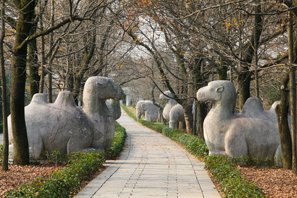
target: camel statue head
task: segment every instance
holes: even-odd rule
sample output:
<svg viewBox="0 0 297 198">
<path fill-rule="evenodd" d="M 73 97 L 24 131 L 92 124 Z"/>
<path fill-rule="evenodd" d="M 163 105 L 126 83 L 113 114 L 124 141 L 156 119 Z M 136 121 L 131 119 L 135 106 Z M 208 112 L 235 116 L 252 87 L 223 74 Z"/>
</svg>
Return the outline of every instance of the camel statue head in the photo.
<svg viewBox="0 0 297 198">
<path fill-rule="evenodd" d="M 234 86 L 232 82 L 225 80 L 216 80 L 218 81 L 213 81 L 209 82 L 207 86 L 200 88 L 197 93 L 197 99 L 202 102 L 209 101 L 213 103 L 214 104 L 228 105 L 228 106 L 232 105 L 234 107 L 236 100 L 236 91 Z"/>
<path fill-rule="evenodd" d="M 83 108 L 85 112 L 97 112 L 99 108 L 100 109 L 102 105 L 106 107 L 105 102 L 108 99 L 112 99 L 119 100 L 125 97 L 124 93 L 120 86 L 116 85 L 114 82 L 111 78 L 98 76 L 92 76 L 94 77 L 89 77 L 85 83 L 84 89 L 83 92 Z"/>
<path fill-rule="evenodd" d="M 168 100 L 172 99 L 173 95 L 168 89 L 166 92 L 165 90 L 163 94 L 162 92 L 159 96 L 159 99 L 162 100 Z"/>
<path fill-rule="evenodd" d="M 98 76 L 92 76 L 94 77 L 89 77 L 86 82 L 84 88 L 84 94 L 90 95 L 90 94 L 94 96 L 98 99 L 104 100 L 111 99 L 116 99 L 118 100 L 124 97 L 124 93 L 122 89 L 117 85 L 114 82 L 111 78 Z"/>
</svg>

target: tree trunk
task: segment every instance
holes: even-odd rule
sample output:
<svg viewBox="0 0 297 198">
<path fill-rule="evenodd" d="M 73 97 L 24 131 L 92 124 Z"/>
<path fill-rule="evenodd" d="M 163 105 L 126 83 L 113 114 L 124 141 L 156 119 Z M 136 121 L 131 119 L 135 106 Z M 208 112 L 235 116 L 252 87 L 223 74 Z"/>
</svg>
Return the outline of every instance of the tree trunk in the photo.
<svg viewBox="0 0 297 198">
<path fill-rule="evenodd" d="M 228 68 L 225 64 L 223 60 L 222 60 L 220 65 L 217 67 L 217 71 L 219 80 L 226 80 L 228 76 L 227 74 Z"/>
<path fill-rule="evenodd" d="M 53 101 L 53 94 L 52 92 L 53 88 L 52 83 L 52 66 L 53 58 L 53 54 L 51 54 L 50 59 L 48 66 L 48 97 L 49 103 L 52 103 Z M 51 0 L 51 18 L 50 22 L 52 27 L 54 26 L 55 16 L 55 1 L 53 0 Z M 50 39 L 49 44 L 50 42 L 50 48 L 52 48 L 54 41 L 53 43 L 53 38 L 54 34 L 53 31 L 50 35 Z"/>
<path fill-rule="evenodd" d="M 80 65 L 80 69 L 76 75 L 75 76 L 73 84 L 73 95 L 76 102 L 78 105 L 78 97 L 81 89 L 81 85 L 84 75 L 88 69 L 89 67 L 89 65 L 94 54 L 96 46 L 96 32 L 94 29 L 92 37 L 88 45 L 88 47 L 86 47 L 84 55 Z"/>
<path fill-rule="evenodd" d="M 41 36 L 41 66 L 40 64 L 41 71 L 39 85 L 39 92 L 42 93 L 44 92 L 45 76 L 46 75 L 44 66 L 45 64 L 45 41 L 44 36 Z M 40 21 L 39 19 L 40 25 L 40 30 L 43 31 L 43 17 L 44 16 L 40 15 Z M 41 13 L 41 10 L 40 11 Z"/>
<path fill-rule="evenodd" d="M 195 109 L 193 117 L 193 130 L 194 134 L 195 134 L 201 138 L 204 139 L 203 132 L 203 122 L 206 116 L 207 112 L 207 108 L 206 104 L 202 103 L 199 103 L 199 102 L 195 100 Z M 204 83 L 203 74 L 203 70 L 204 64 L 205 62 L 203 58 L 197 57 L 195 60 L 195 64 L 193 68 L 193 83 L 194 81 L 193 88 L 194 90 L 198 91 L 199 87 L 200 89 Z M 196 93 L 195 92 L 194 97 L 196 97 Z"/>
<path fill-rule="evenodd" d="M 196 102 L 196 104 L 195 109 L 196 107 L 195 113 L 196 121 L 194 122 L 195 128 L 196 133 L 195 134 L 202 139 L 204 139 L 203 127 L 203 123 L 205 118 L 207 114 L 207 104 L 198 102 Z"/>
<path fill-rule="evenodd" d="M 4 52 L 4 46 L 3 46 L 5 34 L 5 22 L 4 18 L 5 14 L 5 0 L 3 0 L 1 6 L 1 24 L 0 43 L 0 54 L 1 74 L 1 79 L 2 91 L 1 95 L 2 99 L 2 112 L 3 134 L 3 147 L 4 145 L 3 154 L 2 169 L 7 172 L 8 168 L 9 146 L 8 137 L 7 117 L 7 109 L 6 90 L 6 76 L 5 71 Z"/>
<path fill-rule="evenodd" d="M 281 143 L 282 157 L 283 168 L 290 169 L 292 168 L 292 144 L 290 131 L 288 123 L 288 118 L 289 108 L 288 110 L 289 103 L 288 99 L 289 97 L 288 90 L 289 74 L 287 74 L 283 79 L 280 91 L 281 93 L 281 103 L 277 106 L 276 111 L 277 113 L 279 130 Z"/>
<path fill-rule="evenodd" d="M 259 43 L 263 28 L 263 22 L 261 14 L 257 14 L 256 16 L 255 14 L 254 33 L 251 37 L 250 41 L 243 53 L 243 59 L 245 63 L 246 61 L 246 65 L 240 65 L 238 71 L 238 80 L 237 78 L 238 83 L 239 101 L 239 108 L 241 109 L 243 106 L 245 102 L 250 96 L 250 91 L 251 73 L 248 68 L 247 64 L 251 64 L 253 60 L 255 52 L 255 50 L 254 45 L 259 46 Z M 257 12 L 261 13 L 261 3 L 259 3 L 256 7 Z"/>
<path fill-rule="evenodd" d="M 39 92 L 39 85 L 40 77 L 38 73 L 39 68 L 38 63 L 37 47 L 36 38 L 28 43 L 28 64 L 29 74 L 30 92 L 31 98 L 32 98 L 34 94 Z"/>
<path fill-rule="evenodd" d="M 246 71 L 241 71 L 238 75 L 237 81 L 238 85 L 239 99 L 239 103 L 238 105 L 241 110 L 245 102 L 250 96 L 250 86 L 251 76 L 249 70 L 248 72 L 248 68 L 247 68 L 243 70 L 245 70 Z"/>
<path fill-rule="evenodd" d="M 297 144 L 296 140 L 297 136 L 296 129 L 296 79 L 295 75 L 296 71 L 295 66 L 293 66 L 294 56 L 294 41 L 293 34 L 294 36 L 293 23 L 293 15 L 292 11 L 289 11 L 288 16 L 289 19 L 288 24 L 288 61 L 290 72 L 289 76 L 290 80 L 289 82 L 290 96 L 289 102 L 290 104 L 291 126 L 292 140 L 292 169 L 297 175 Z"/>
<path fill-rule="evenodd" d="M 192 134 L 193 132 L 193 120 L 192 107 L 192 103 L 193 101 L 191 100 L 187 100 L 189 101 L 185 104 L 187 105 L 183 105 L 185 111 L 184 115 L 185 119 L 186 131 L 187 133 Z"/>
<path fill-rule="evenodd" d="M 259 85 L 258 68 L 258 43 L 257 39 L 254 39 L 254 61 L 255 71 L 254 75 L 255 77 L 255 81 L 256 97 L 258 97 L 258 99 L 260 94 L 259 91 Z M 256 0 L 255 3 L 259 5 L 257 5 L 256 4 L 255 9 L 254 26 L 254 38 L 258 37 L 257 36 L 257 27 L 259 24 L 259 20 L 257 14 L 260 13 L 261 13 L 261 5 L 260 7 L 261 0 Z M 261 20 L 260 21 L 261 23 Z"/>
<path fill-rule="evenodd" d="M 31 98 L 32 98 L 34 94 L 39 92 L 39 84 L 40 78 L 38 72 L 39 67 L 38 64 L 38 56 L 37 43 L 36 38 L 35 38 L 28 43 L 28 59 L 27 66 L 28 64 L 29 74 L 30 94 Z M 35 33 L 36 32 L 38 20 L 36 18 L 35 9 L 33 15 L 34 21 L 30 33 L 31 35 Z"/>
<path fill-rule="evenodd" d="M 16 32 L 13 51 L 12 77 L 11 96 L 11 106 L 10 104 L 11 112 L 11 119 L 12 131 L 14 142 L 14 163 L 21 165 L 29 164 L 29 151 L 27 134 L 25 121 L 24 110 L 25 89 L 26 75 L 27 44 L 21 45 L 29 34 L 32 26 L 33 20 L 34 9 L 36 5 L 35 0 L 17 0 L 13 1 L 18 9 L 18 18 L 16 28 Z"/>
</svg>

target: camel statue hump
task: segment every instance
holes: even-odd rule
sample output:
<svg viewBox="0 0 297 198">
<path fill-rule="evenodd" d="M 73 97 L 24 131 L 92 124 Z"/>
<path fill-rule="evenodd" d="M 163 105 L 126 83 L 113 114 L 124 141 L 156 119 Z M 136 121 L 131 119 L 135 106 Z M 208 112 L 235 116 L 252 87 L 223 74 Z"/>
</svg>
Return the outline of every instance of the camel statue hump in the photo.
<svg viewBox="0 0 297 198">
<path fill-rule="evenodd" d="M 55 100 L 54 104 L 59 106 L 76 107 L 76 106 L 73 95 L 72 94 L 70 91 L 60 91 L 58 95 L 56 100 Z"/>
<path fill-rule="evenodd" d="M 41 93 L 37 93 L 35 94 L 34 94 L 30 103 L 39 104 L 44 104 L 48 103 L 47 100 L 47 94 Z"/>
<path fill-rule="evenodd" d="M 252 97 L 248 98 L 243 107 L 242 112 L 244 115 L 251 116 L 256 116 L 264 112 L 264 109 L 262 103 L 260 99 L 256 97 Z"/>
</svg>

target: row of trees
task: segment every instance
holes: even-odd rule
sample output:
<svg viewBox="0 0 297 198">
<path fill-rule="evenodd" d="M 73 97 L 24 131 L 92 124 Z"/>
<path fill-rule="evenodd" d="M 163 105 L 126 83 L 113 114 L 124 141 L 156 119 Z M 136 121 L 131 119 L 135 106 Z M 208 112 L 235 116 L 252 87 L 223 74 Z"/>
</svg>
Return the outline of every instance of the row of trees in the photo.
<svg viewBox="0 0 297 198">
<path fill-rule="evenodd" d="M 40 93 L 44 92 L 48 93 L 49 102 L 52 102 L 53 98 L 57 91 L 66 89 L 72 91 L 76 101 L 79 102 L 81 90 L 85 81 L 89 76 L 96 75 L 108 75 L 123 62 L 127 61 L 127 56 L 133 47 L 129 42 L 125 33 L 119 24 L 117 20 L 125 20 L 122 14 L 122 6 L 119 0 L 74 0 L 63 1 L 45 0 L 17 0 L 15 1 L 1 1 L 1 46 L 0 50 L 1 54 L 1 66 L 7 68 L 7 74 L 11 74 L 10 85 L 10 106 L 12 133 L 14 140 L 14 163 L 19 164 L 29 164 L 29 152 L 26 128 L 24 116 L 24 107 L 27 101 L 36 93 Z M 122 78 L 120 83 L 124 84 L 132 79 L 137 78 L 137 73 L 134 72 L 135 75 L 131 75 L 126 78 Z M 8 143 L 7 136 L 7 126 L 4 121 L 3 128 L 6 149 Z M 2 83 L 3 90 L 5 93 L 5 74 L 1 73 L 4 79 Z M 7 111 L 3 117 L 6 121 Z M 3 107 L 6 102 L 2 101 Z M 3 101 L 7 97 L 2 97 Z M 5 149 L 5 154 L 9 150 Z M 4 96 L 8 94 L 3 93 Z"/>
<path fill-rule="evenodd" d="M 30 161 L 24 116 L 25 95 L 30 99 L 36 92 L 48 92 L 50 103 L 57 90 L 67 89 L 73 92 L 75 99 L 79 103 L 81 90 L 86 78 L 92 75 L 112 76 L 121 86 L 135 79 L 134 86 L 140 87 L 139 95 L 145 95 L 144 85 L 151 85 L 153 93 L 157 87 L 158 91 L 170 90 L 175 98 L 185 109 L 187 132 L 196 134 L 203 137 L 202 124 L 207 108 L 206 104 L 199 104 L 195 99 L 196 91 L 211 79 L 230 79 L 236 84 L 238 92 L 238 109 L 242 107 L 247 98 L 253 95 L 263 98 L 267 104 L 281 98 L 282 104 L 279 110 L 283 145 L 283 151 L 289 155 L 287 160 L 288 168 L 293 164 L 296 170 L 296 157 L 289 161 L 296 153 L 296 122 L 292 122 L 293 136 L 292 142 L 285 119 L 288 111 L 287 89 L 289 80 L 291 84 L 291 110 L 295 109 L 293 104 L 295 88 L 294 75 L 295 53 L 294 26 L 288 32 L 288 22 L 296 18 L 297 10 L 293 1 L 236 0 L 211 0 L 207 1 L 197 0 L 85 0 L 64 0 L 60 1 L 48 0 L 22 0 L 6 1 L 2 0 L 1 13 L 1 44 L 2 60 L 6 60 L 7 70 L 11 72 L 10 105 L 12 128 L 15 144 L 14 163 L 26 164 Z M 196 109 L 193 122 L 192 105 L 194 101 Z M 5 88 L 5 74 L 2 73 L 2 87 Z M 296 111 L 292 111 L 291 116 L 293 121 Z M 284 89 L 279 92 L 280 84 Z M 5 62 L 1 61 L 3 67 Z"/>
<path fill-rule="evenodd" d="M 174 97 L 185 109 L 187 132 L 202 136 L 202 122 L 207 108 L 202 104 L 196 104 L 196 115 L 197 121 L 192 124 L 192 105 L 197 90 L 211 79 L 230 79 L 236 84 L 238 93 L 238 109 L 241 109 L 247 98 L 253 95 L 259 97 L 270 103 L 281 98 L 281 104 L 278 109 L 284 164 L 285 168 L 293 168 L 297 173 L 296 148 L 296 106 L 295 59 L 296 55 L 295 46 L 295 24 L 290 21 L 295 21 L 297 10 L 295 1 L 264 1 L 260 0 L 238 1 L 207 1 L 191 0 L 187 1 L 143 0 L 140 1 L 126 1 L 131 3 L 124 8 L 125 15 L 129 17 L 129 25 L 123 27 L 135 44 L 147 52 L 155 64 L 149 68 L 152 72 L 151 79 L 158 88 L 163 89 L 162 85 L 174 93 Z M 288 106 L 290 106 L 292 137 L 291 138 L 287 121 Z M 159 81 L 154 80 L 156 69 L 159 73 Z M 168 53 L 171 57 L 168 62 Z M 290 92 L 290 100 L 287 99 Z M 290 88 L 289 93 L 286 87 Z"/>
</svg>

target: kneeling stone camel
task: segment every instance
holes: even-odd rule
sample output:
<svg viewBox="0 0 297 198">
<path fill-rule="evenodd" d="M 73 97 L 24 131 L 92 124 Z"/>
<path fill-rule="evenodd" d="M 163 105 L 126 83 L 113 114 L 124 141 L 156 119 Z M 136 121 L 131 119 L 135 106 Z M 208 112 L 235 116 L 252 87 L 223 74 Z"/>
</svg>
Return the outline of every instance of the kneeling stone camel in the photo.
<svg viewBox="0 0 297 198">
<path fill-rule="evenodd" d="M 198 101 L 212 101 L 212 106 L 203 123 L 204 137 L 209 150 L 209 154 L 225 154 L 232 157 L 248 156 L 259 159 L 266 159 L 273 160 L 275 156 L 276 151 L 279 146 L 280 142 L 278 131 L 277 118 L 274 109 L 275 104 L 269 111 L 264 111 L 261 103 L 258 98 L 249 98 L 245 104 L 241 113 L 235 113 L 234 111 L 236 100 L 236 92 L 233 84 L 229 81 L 224 81 L 220 80 L 210 82 L 208 85 L 198 90 L 197 95 Z"/>
<path fill-rule="evenodd" d="M 34 159 L 39 159 L 42 152 L 45 151 L 49 152 L 58 151 L 63 154 L 92 148 L 102 150 L 106 149 L 111 144 L 114 133 L 115 120 L 113 116 L 109 111 L 105 103 L 105 100 L 111 98 L 118 100 L 123 98 L 124 96 L 123 92 L 119 86 L 115 85 L 112 79 L 103 77 L 89 77 L 85 84 L 83 94 L 83 108 L 76 106 L 71 92 L 67 91 L 63 91 L 59 93 L 55 103 L 47 103 L 47 94 L 35 94 L 32 99 L 31 103 L 25 107 L 25 116 L 29 147 L 30 157 Z M 10 115 L 8 119 L 9 127 L 10 143 L 13 143 L 13 139 L 11 129 Z"/>
</svg>

